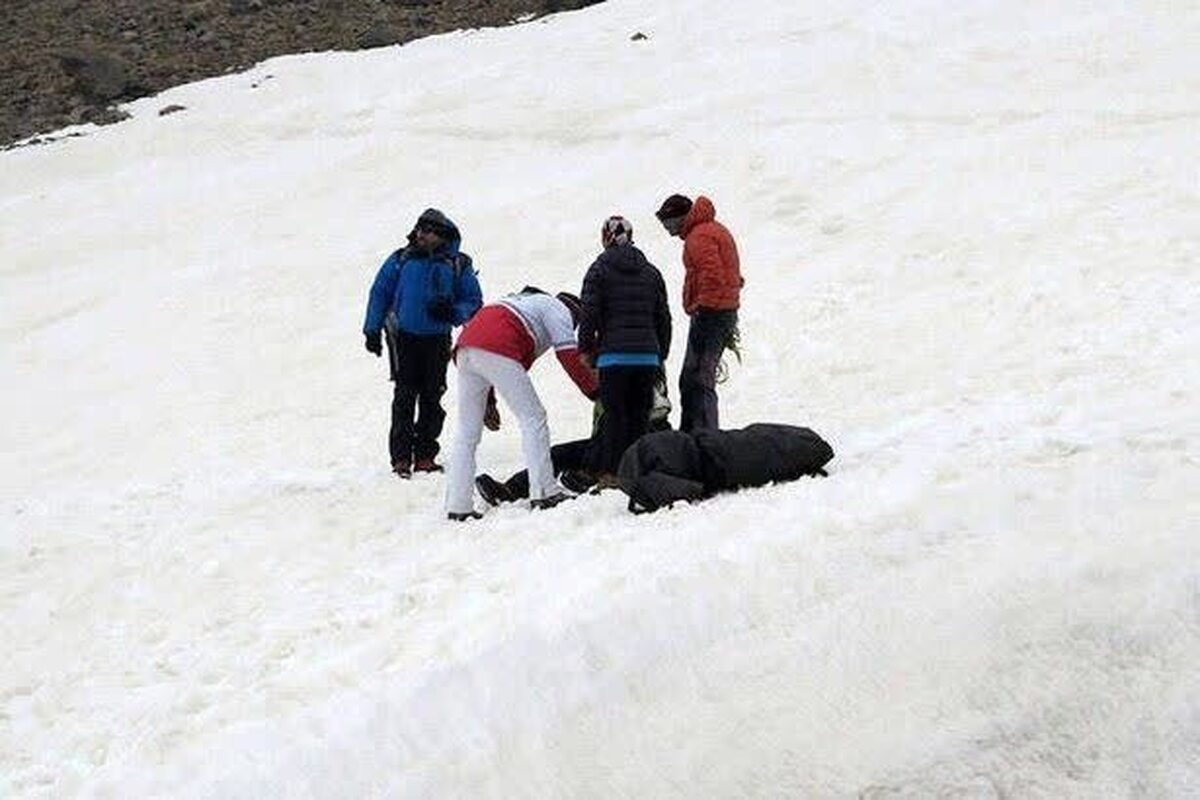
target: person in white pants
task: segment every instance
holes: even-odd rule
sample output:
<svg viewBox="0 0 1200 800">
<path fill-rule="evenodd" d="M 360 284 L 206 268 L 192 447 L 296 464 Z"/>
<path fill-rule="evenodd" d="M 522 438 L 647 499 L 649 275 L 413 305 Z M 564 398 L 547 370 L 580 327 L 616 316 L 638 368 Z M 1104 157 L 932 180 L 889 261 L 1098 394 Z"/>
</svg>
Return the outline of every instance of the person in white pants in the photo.
<svg viewBox="0 0 1200 800">
<path fill-rule="evenodd" d="M 546 411 L 527 372 L 537 358 L 552 347 L 568 375 L 589 399 L 595 399 L 598 388 L 596 374 L 580 359 L 574 332 L 581 304 L 577 296 L 564 292 L 554 295 L 530 287 L 484 307 L 465 325 L 454 350 L 458 375 L 458 426 L 447 464 L 446 511 L 450 520 L 463 521 L 483 516 L 474 510 L 474 478 L 476 471 L 476 451 L 484 426 L 495 428 L 500 424 L 494 405 L 494 391 L 516 416 L 522 432 L 522 446 L 529 475 L 531 508 L 549 508 L 568 498 L 555 478 L 550 457 L 550 435 Z"/>
</svg>

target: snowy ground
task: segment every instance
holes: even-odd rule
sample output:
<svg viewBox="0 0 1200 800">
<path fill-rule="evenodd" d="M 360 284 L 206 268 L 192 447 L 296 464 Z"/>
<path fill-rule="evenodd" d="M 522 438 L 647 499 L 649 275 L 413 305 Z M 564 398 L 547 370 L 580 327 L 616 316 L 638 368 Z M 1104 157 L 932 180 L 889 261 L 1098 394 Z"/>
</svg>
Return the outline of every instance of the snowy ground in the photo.
<svg viewBox="0 0 1200 800">
<path fill-rule="evenodd" d="M 0 414 L 4 420 L 0 585 L 0 797 L 913 797 L 1200 797 L 1200 399 L 1200 200 L 1200 11 L 1193 2 L 861 2 L 614 0 L 523 27 L 442 36 L 396 49 L 287 58 L 132 104 L 133 121 L 46 146 L 0 153 Z M 726 426 L 771 420 L 813 426 L 836 446 L 831 475 L 635 519 L 617 496 L 589 497 L 542 514 L 506 507 L 467 527 L 443 521 L 439 478 L 396 482 L 383 453 L 390 388 L 357 331 L 376 266 L 427 204 L 458 220 L 489 298 L 529 283 L 574 288 L 597 250 L 600 219 L 623 212 L 679 302 L 678 244 L 658 230 L 651 212 L 670 191 L 708 192 L 743 248 L 745 360 L 722 391 Z M 553 363 L 535 369 L 558 438 L 580 436 L 591 413 Z M 512 426 L 484 440 L 480 464 L 500 474 L 520 466 L 519 436 Z"/>
</svg>

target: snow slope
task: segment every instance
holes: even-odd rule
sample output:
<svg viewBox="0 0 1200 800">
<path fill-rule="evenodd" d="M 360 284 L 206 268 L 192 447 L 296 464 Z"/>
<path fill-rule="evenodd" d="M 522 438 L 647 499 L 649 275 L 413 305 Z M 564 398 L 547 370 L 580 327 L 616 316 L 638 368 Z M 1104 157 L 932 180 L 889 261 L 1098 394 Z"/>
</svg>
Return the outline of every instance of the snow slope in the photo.
<svg viewBox="0 0 1200 800">
<path fill-rule="evenodd" d="M 284 58 L 132 104 L 134 120 L 46 146 L 0 153 L 0 450 L 0 797 L 1194 797 L 1200 794 L 1200 498 L 1197 483 L 1200 10 L 1191 2 L 862 2 L 612 0 L 587 10 L 501 30 L 462 32 L 387 50 Z M 466 527 L 443 521 L 440 478 L 395 481 L 383 448 L 390 388 L 358 333 L 370 278 L 422 208 L 435 204 L 458 220 L 489 299 L 527 283 L 574 288 L 597 251 L 602 217 L 623 212 L 679 302 L 678 246 L 652 220 L 657 203 L 671 191 L 706 192 L 740 241 L 747 282 L 742 317 L 745 359 L 721 391 L 724 425 L 774 420 L 813 426 L 838 450 L 830 479 L 774 486 L 642 518 L 626 514 L 620 495 L 591 496 L 541 514 L 507 506 Z M 559 439 L 586 432 L 590 411 L 554 364 L 534 369 Z M 498 475 L 520 466 L 519 437 L 513 425 L 484 439 L 479 463 Z M 672 374 L 680 362 L 686 321 L 677 306 Z"/>
</svg>

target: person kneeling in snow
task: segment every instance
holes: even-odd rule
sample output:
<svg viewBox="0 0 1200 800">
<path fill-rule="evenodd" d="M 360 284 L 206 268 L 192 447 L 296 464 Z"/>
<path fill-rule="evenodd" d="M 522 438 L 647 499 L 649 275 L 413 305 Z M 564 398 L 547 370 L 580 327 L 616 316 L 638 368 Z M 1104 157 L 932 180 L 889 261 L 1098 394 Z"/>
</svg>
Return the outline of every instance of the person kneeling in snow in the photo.
<svg viewBox="0 0 1200 800">
<path fill-rule="evenodd" d="M 458 428 L 448 463 L 446 504 L 449 520 L 461 521 L 482 517 L 473 507 L 476 450 L 485 424 L 494 429 L 500 425 L 493 398 L 493 389 L 516 415 L 522 432 L 522 444 L 529 476 L 531 506 L 536 509 L 551 508 L 569 497 L 557 483 L 551 461 L 549 428 L 545 409 L 527 372 L 538 357 L 553 346 L 564 369 L 588 399 L 595 399 L 598 390 L 596 375 L 580 360 L 574 330 L 579 317 L 580 298 L 565 292 L 553 296 L 530 286 L 519 292 L 483 307 L 465 327 L 455 347 L 455 360 L 458 370 Z"/>
<path fill-rule="evenodd" d="M 835 456 L 831 446 L 811 429 L 781 424 L 758 423 L 739 430 L 701 430 L 690 433 L 671 431 L 647 434 L 625 451 L 618 470 L 619 486 L 630 497 L 629 510 L 635 513 L 651 512 L 679 500 L 698 501 L 723 491 L 760 486 L 775 482 L 795 480 L 806 475 L 825 476 L 824 466 Z"/>
<path fill-rule="evenodd" d="M 599 436 L 607 419 L 602 405 L 597 402 L 592 437 L 553 445 L 550 451 L 553 470 L 562 485 L 571 492 L 584 493 L 596 484 L 596 477 L 586 470 L 590 450 Z M 521 470 L 502 482 L 485 473 L 476 476 L 475 485 L 482 498 L 491 506 L 527 498 L 529 494 L 529 476 L 527 470 Z M 660 370 L 654 386 L 654 396 L 646 430 L 653 431 L 670 430 L 669 416 L 671 409 L 665 372 Z"/>
</svg>

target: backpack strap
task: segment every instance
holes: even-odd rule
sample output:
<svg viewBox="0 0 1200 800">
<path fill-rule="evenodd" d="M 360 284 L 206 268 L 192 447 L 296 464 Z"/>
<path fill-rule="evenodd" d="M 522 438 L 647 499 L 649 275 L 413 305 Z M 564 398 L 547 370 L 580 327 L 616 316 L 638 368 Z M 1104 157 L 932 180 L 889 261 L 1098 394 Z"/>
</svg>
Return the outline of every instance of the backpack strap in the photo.
<svg viewBox="0 0 1200 800">
<path fill-rule="evenodd" d="M 398 271 L 402 271 L 410 256 L 408 246 L 397 249 L 393 254 L 393 256 L 397 261 L 397 267 Z"/>
<path fill-rule="evenodd" d="M 467 270 L 473 268 L 473 260 L 468 254 L 459 252 L 452 255 L 448 253 L 443 254 L 439 259 L 450 267 L 452 276 L 451 296 L 457 298 L 459 294 L 460 283 L 462 274 Z M 403 247 L 395 251 L 394 256 L 398 262 L 398 269 L 402 272 L 405 265 L 411 256 L 409 247 Z M 436 291 L 439 287 L 440 282 L 435 273 L 430 277 L 432 288 Z"/>
<path fill-rule="evenodd" d="M 462 274 L 467 270 L 473 268 L 473 262 L 471 257 L 465 253 L 459 252 L 452 255 L 447 255 L 445 260 L 450 266 L 453 278 L 452 283 L 452 296 L 457 298 L 460 293 L 460 287 Z"/>
</svg>

